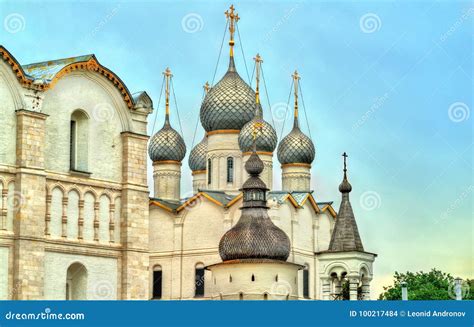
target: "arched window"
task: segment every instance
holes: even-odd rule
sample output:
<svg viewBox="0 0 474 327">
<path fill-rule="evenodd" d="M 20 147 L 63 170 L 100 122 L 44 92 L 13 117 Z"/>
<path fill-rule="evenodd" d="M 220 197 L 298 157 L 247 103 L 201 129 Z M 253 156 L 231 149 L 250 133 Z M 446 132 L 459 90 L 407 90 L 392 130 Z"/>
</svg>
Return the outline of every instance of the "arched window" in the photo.
<svg viewBox="0 0 474 327">
<path fill-rule="evenodd" d="M 84 265 L 80 263 L 76 262 L 76 263 L 71 264 L 67 270 L 66 290 L 65 295 L 66 300 L 87 300 L 87 271 Z"/>
<path fill-rule="evenodd" d="M 208 185 L 210 185 L 212 181 L 212 160 L 210 159 L 208 159 Z"/>
<path fill-rule="evenodd" d="M 309 269 L 308 265 L 306 265 L 303 271 L 303 297 L 305 298 L 309 298 Z"/>
<path fill-rule="evenodd" d="M 162 297 L 162 267 L 159 265 L 153 267 L 153 282 L 152 299 L 161 299 Z"/>
<path fill-rule="evenodd" d="M 205 273 L 204 266 L 202 263 L 198 263 L 195 267 L 195 297 L 202 297 L 204 296 L 205 278 Z"/>
<path fill-rule="evenodd" d="M 84 111 L 80 110 L 75 110 L 71 116 L 70 127 L 70 169 L 75 171 L 88 172 L 88 159 L 89 129 L 88 116 Z"/>
<path fill-rule="evenodd" d="M 227 160 L 227 183 L 233 183 L 234 177 L 234 161 L 232 157 L 228 157 Z"/>
</svg>

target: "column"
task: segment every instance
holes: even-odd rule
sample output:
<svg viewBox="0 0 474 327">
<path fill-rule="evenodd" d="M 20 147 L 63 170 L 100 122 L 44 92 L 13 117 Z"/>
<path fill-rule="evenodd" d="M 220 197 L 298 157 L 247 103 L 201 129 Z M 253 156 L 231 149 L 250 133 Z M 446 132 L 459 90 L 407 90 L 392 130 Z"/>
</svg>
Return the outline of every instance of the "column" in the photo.
<svg viewBox="0 0 474 327">
<path fill-rule="evenodd" d="M 335 300 L 342 300 L 342 283 L 340 278 L 342 277 L 338 276 L 333 279 L 334 287 L 334 296 Z"/>
<path fill-rule="evenodd" d="M 114 230 L 115 232 L 115 224 L 114 220 L 115 216 L 115 204 L 111 203 L 109 209 L 109 241 L 110 243 L 114 243 L 115 235 Z"/>
<path fill-rule="evenodd" d="M 322 279 L 321 277 L 322 293 L 322 299 L 325 300 L 330 300 L 330 277 L 323 277 Z"/>
<path fill-rule="evenodd" d="M 94 219 L 93 223 L 94 233 L 94 241 L 99 241 L 99 214 L 100 202 L 96 201 L 94 204 Z"/>
<path fill-rule="evenodd" d="M 83 239 L 83 234 L 84 216 L 84 201 L 85 200 L 81 199 L 79 201 L 78 207 L 79 206 L 78 226 L 78 239 L 81 240 Z"/>
<path fill-rule="evenodd" d="M 358 293 L 359 277 L 351 276 L 353 277 L 349 277 L 349 296 L 351 301 L 356 300 L 358 300 Z"/>
<path fill-rule="evenodd" d="M 2 197 L 1 201 L 2 207 L 0 214 L 0 221 L 2 231 L 7 229 L 7 205 L 8 189 L 8 185 L 6 185 L 2 190 L 1 197 Z"/>
<path fill-rule="evenodd" d="M 362 299 L 365 300 L 370 300 L 370 280 L 366 278 L 363 278 L 362 281 Z"/>
<path fill-rule="evenodd" d="M 62 227 L 62 237 L 65 238 L 67 237 L 67 212 L 68 198 L 65 193 L 64 197 L 63 195 L 62 204 L 62 215 L 61 219 Z"/>
</svg>

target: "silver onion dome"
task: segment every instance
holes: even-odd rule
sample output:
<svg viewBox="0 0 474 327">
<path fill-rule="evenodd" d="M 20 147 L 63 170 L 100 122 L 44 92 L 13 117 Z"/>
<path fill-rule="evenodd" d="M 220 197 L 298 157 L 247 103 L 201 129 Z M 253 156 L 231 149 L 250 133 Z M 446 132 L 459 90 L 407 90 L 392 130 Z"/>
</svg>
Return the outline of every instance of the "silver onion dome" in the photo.
<svg viewBox="0 0 474 327">
<path fill-rule="evenodd" d="M 274 152 L 277 145 L 278 138 L 275 130 L 272 125 L 267 122 L 262 118 L 263 116 L 261 105 L 259 104 L 254 118 L 246 124 L 245 124 L 240 133 L 238 139 L 240 150 L 243 152 L 251 152 L 252 150 L 254 135 L 253 136 L 255 124 L 259 124 L 259 128 L 256 131 L 256 151 L 267 152 Z"/>
<path fill-rule="evenodd" d="M 279 144 L 277 152 L 279 162 L 282 164 L 299 163 L 311 164 L 315 157 L 315 148 L 313 143 L 310 138 L 301 131 L 298 124 L 297 118 L 295 118 L 295 122 L 292 131 L 286 136 L 282 140 Z"/>
<path fill-rule="evenodd" d="M 204 136 L 204 137 L 192 150 L 190 154 L 188 162 L 189 166 L 192 171 L 206 170 L 206 166 L 207 144 L 207 136 Z"/>
<path fill-rule="evenodd" d="M 169 160 L 174 161 L 182 161 L 185 156 L 186 152 L 186 146 L 184 141 L 180 134 L 175 130 L 171 126 L 167 117 L 163 127 L 156 133 L 152 137 L 150 141 L 148 151 L 149 151 L 149 155 L 152 161 L 165 161 Z"/>
<path fill-rule="evenodd" d="M 235 68 L 233 57 L 231 57 L 228 71 L 220 81 L 213 87 L 209 91 L 206 95 L 200 110 L 200 117 L 202 125 L 207 132 L 218 130 L 227 130 L 232 129 L 239 130 L 254 117 L 255 105 L 255 93 L 249 85 L 240 77 Z"/>
</svg>

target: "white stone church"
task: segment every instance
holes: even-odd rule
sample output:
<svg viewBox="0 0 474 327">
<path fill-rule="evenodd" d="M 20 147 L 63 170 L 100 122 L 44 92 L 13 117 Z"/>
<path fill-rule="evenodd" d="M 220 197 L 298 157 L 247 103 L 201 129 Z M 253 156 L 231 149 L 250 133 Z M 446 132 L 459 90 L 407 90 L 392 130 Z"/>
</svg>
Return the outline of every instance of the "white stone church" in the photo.
<svg viewBox="0 0 474 327">
<path fill-rule="evenodd" d="M 182 164 L 187 151 L 183 137 L 170 125 L 170 84 L 173 77 L 169 68 L 165 72 L 165 122 L 162 128 L 150 138 L 147 134 L 147 116 L 154 111 L 152 101 L 145 92 L 132 93 L 118 76 L 100 63 L 94 54 L 22 65 L 4 46 L 0 49 L 0 299 L 36 300 L 93 299 L 189 300 L 194 299 L 343 300 L 370 299 L 370 284 L 376 255 L 364 250 L 349 198 L 352 187 L 348 180 L 345 154 L 339 189 L 343 198 L 338 212 L 330 202 L 321 202 L 310 188 L 311 166 L 315 158 L 315 143 L 300 130 L 298 94 L 300 75 L 293 73 L 294 97 L 294 118 L 292 131 L 279 141 L 273 126 L 264 117 L 259 93 L 262 59 L 256 55 L 256 85 L 254 90 L 240 77 L 234 61 L 234 30 L 239 18 L 232 5 L 226 14 L 230 35 L 229 69 L 217 84 L 207 87 L 199 116 L 206 135 L 190 152 L 188 163 L 192 173 L 193 197 L 183 198 L 180 187 Z M 273 158 L 275 154 L 281 166 L 282 190 L 273 189 Z M 153 162 L 154 193 L 151 198 L 147 179 L 147 155 Z"/>
</svg>

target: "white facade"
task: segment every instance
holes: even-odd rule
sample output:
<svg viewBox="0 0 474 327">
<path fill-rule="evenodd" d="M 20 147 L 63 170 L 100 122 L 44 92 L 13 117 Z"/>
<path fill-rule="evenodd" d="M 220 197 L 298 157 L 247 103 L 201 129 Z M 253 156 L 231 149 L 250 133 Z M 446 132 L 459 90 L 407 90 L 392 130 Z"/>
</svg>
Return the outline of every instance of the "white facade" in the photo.
<svg viewBox="0 0 474 327">
<path fill-rule="evenodd" d="M 271 191 L 268 195 L 269 216 L 288 236 L 291 242 L 291 250 L 287 265 L 233 265 L 233 285 L 222 289 L 230 266 L 204 272 L 204 297 L 196 296 L 196 271 L 221 262 L 217 247 L 222 235 L 239 221 L 242 198 L 239 190 L 247 177 L 243 167 L 248 156 L 239 151 L 238 132 L 209 133 L 207 159 L 213 169 L 194 174 L 195 194 L 191 199 L 181 200 L 181 166 L 170 162 L 154 167 L 155 193 L 151 201 L 146 180 L 146 119 L 152 108 L 151 100 L 145 93 L 133 98 L 113 73 L 107 70 L 91 58 L 65 65 L 45 89 L 34 89 L 28 77 L 15 75 L 13 67 L 18 67 L 15 59 L 2 47 L 3 58 L 0 62 L 0 125 L 5 126 L 0 131 L 0 299 L 151 299 L 157 288 L 158 277 L 160 299 L 209 299 L 222 297 L 233 298 L 242 291 L 251 298 L 262 298 L 277 294 L 272 287 L 282 287 L 277 282 L 290 284 L 289 299 L 328 299 L 338 281 L 350 276 L 353 285 L 361 285 L 367 299 L 372 272 L 373 255 L 364 253 L 321 253 L 328 249 L 337 214 L 329 203 L 319 203 L 309 189 L 309 169 L 293 171 L 304 177 L 296 187 L 283 181 L 285 191 Z M 266 165 L 262 178 L 271 189 L 273 176 L 272 154 L 259 154 Z M 228 157 L 233 159 L 231 182 L 228 177 Z M 249 274 L 256 277 L 255 284 L 247 284 Z M 76 145 L 72 156 L 71 143 Z M 74 144 L 73 131 L 78 138 Z M 288 276 L 297 275 L 296 281 Z"/>
</svg>

